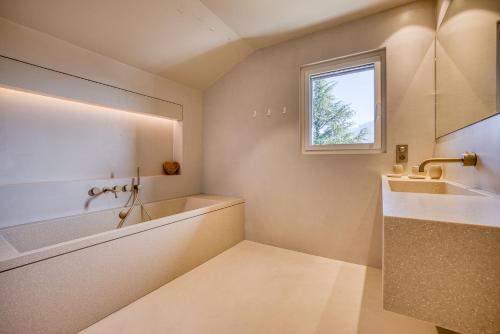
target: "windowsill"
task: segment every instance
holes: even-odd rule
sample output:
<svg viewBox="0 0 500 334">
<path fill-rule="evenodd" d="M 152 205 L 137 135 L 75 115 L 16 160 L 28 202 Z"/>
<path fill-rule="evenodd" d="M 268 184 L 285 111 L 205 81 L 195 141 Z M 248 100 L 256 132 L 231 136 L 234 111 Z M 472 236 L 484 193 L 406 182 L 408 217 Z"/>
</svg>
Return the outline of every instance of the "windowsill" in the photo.
<svg viewBox="0 0 500 334">
<path fill-rule="evenodd" d="M 306 150 L 302 149 L 302 154 L 311 155 L 354 155 L 375 154 L 382 154 L 386 153 L 386 151 L 381 149 L 375 150 L 376 149 L 362 150 Z"/>
</svg>

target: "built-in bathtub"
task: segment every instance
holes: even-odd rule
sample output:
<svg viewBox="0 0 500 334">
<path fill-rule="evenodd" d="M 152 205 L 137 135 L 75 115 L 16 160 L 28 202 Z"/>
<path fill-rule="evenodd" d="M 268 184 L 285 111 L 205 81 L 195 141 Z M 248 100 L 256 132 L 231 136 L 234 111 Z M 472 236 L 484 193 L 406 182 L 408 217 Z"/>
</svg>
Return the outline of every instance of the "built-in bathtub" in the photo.
<svg viewBox="0 0 500 334">
<path fill-rule="evenodd" d="M 141 223 L 139 208 L 135 209 L 122 228 L 117 229 L 121 208 L 33 223 L 0 229 L 0 333 L 72 333 L 84 328 L 238 243 L 244 238 L 244 203 L 241 199 L 206 195 L 196 195 L 187 197 L 144 204 L 153 219 Z"/>
</svg>

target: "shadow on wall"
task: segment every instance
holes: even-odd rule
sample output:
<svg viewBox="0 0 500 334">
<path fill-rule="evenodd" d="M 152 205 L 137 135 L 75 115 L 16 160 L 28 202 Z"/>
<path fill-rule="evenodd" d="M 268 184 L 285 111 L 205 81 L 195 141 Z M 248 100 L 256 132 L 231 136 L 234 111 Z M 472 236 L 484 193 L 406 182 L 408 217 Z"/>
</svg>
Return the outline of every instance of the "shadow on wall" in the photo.
<svg viewBox="0 0 500 334">
<path fill-rule="evenodd" d="M 382 240 L 383 223 L 382 200 L 381 182 L 380 181 L 377 190 L 373 193 L 366 211 L 364 213 L 361 220 L 363 224 L 359 226 L 356 234 L 351 242 L 345 245 L 347 247 L 358 244 L 361 242 L 368 242 L 368 247 L 364 249 L 365 253 L 360 255 L 367 259 L 368 263 L 373 264 L 382 264 L 382 253 L 383 249 Z M 356 240 L 356 237 L 360 235 L 362 236 L 366 233 L 366 230 L 370 231 L 365 240 Z M 373 224 L 369 223 L 373 221 Z"/>
<path fill-rule="evenodd" d="M 347 13 L 346 15 L 327 20 L 305 27 L 285 31 L 246 38 L 244 39 L 248 44 L 257 47 L 269 47 L 277 41 L 281 43 L 294 39 L 299 39 L 307 35 L 320 31 L 329 30 L 346 23 L 365 18 L 368 16 L 377 14 L 384 11 L 383 7 L 379 4 L 374 4 L 362 10 L 351 13 Z"/>
<path fill-rule="evenodd" d="M 394 145 L 404 143 L 410 146 L 410 166 L 432 155 L 434 140 L 434 113 L 433 80 L 434 2 L 422 1 L 310 35 L 258 51 L 242 62 L 206 91 L 204 101 L 204 192 L 244 197 L 247 204 L 247 238 L 254 241 L 356 263 L 381 266 L 380 257 L 381 239 L 380 174 L 388 171 L 394 160 Z M 302 155 L 300 151 L 299 116 L 299 65 L 381 47 L 387 47 L 388 103 L 388 154 L 346 155 Z M 270 107 L 273 115 L 267 117 L 264 113 Z M 287 107 L 287 114 L 280 113 L 283 106 Z M 252 118 L 254 109 L 258 115 Z"/>
<path fill-rule="evenodd" d="M 254 51 L 244 40 L 231 41 L 217 48 L 213 49 L 189 59 L 171 66 L 163 71 L 162 75 L 178 82 L 182 82 L 187 85 L 200 89 L 204 89 L 208 87 L 218 80 L 221 76 Z M 216 71 L 214 76 L 214 71 Z"/>
<path fill-rule="evenodd" d="M 301 28 L 275 33 L 229 41 L 225 44 L 179 63 L 170 66 L 163 71 L 162 75 L 195 88 L 201 89 L 205 89 L 211 86 L 216 82 L 235 66 L 248 56 L 260 49 L 272 46 L 277 41 L 284 43 L 290 40 L 299 39 L 307 35 L 315 32 L 334 28 L 353 20 L 363 18 L 369 13 L 373 13 L 374 9 L 381 8 L 380 4 L 366 8 L 362 11 L 345 15 L 343 17 L 318 23 L 305 28 Z M 212 74 L 215 69 L 217 71 L 216 75 Z"/>
<path fill-rule="evenodd" d="M 500 117 L 500 113 L 494 116 L 442 137 L 437 140 L 435 156 L 458 156 L 466 151 L 472 151 L 477 153 L 478 157 L 478 162 L 475 168 L 464 168 L 460 165 L 449 164 L 445 166 L 444 173 L 446 178 L 473 187 L 500 194 L 500 157 L 498 153 L 500 148 Z"/>
<path fill-rule="evenodd" d="M 339 333 L 366 334 L 435 334 L 436 330 L 432 324 L 384 310 L 382 306 L 382 272 L 378 269 L 345 263 L 341 263 L 336 277 L 332 278 L 332 285 L 329 298 L 325 304 L 314 334 L 329 334 L 334 327 Z"/>
</svg>

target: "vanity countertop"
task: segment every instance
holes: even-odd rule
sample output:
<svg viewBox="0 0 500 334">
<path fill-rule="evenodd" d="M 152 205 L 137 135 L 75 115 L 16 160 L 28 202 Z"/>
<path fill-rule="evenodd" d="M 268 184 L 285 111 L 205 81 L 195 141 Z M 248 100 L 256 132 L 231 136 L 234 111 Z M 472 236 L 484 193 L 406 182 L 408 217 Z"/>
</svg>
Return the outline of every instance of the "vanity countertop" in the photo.
<svg viewBox="0 0 500 334">
<path fill-rule="evenodd" d="M 423 220 L 438 221 L 450 223 L 458 223 L 474 225 L 479 225 L 500 228 L 500 195 L 487 192 L 469 187 L 446 180 L 435 180 L 427 179 L 423 180 L 409 179 L 407 177 L 397 178 L 388 177 L 384 175 L 382 179 L 383 209 L 384 217 L 396 217 Z M 460 195 L 399 192 L 392 191 L 389 184 L 390 179 L 400 182 L 443 182 L 475 192 L 479 196 Z"/>
</svg>

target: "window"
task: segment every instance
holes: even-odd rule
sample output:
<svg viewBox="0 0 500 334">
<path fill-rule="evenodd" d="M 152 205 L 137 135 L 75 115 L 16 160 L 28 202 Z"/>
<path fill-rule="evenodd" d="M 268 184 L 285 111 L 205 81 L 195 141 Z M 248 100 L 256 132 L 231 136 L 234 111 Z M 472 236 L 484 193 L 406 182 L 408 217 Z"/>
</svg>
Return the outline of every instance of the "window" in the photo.
<svg viewBox="0 0 500 334">
<path fill-rule="evenodd" d="M 306 154 L 367 153 L 380 153 L 385 151 L 385 49 L 381 49 L 302 66 L 301 70 L 301 124 L 302 152 Z"/>
</svg>

